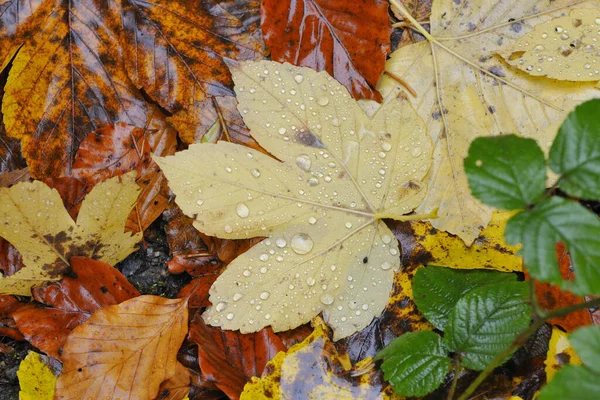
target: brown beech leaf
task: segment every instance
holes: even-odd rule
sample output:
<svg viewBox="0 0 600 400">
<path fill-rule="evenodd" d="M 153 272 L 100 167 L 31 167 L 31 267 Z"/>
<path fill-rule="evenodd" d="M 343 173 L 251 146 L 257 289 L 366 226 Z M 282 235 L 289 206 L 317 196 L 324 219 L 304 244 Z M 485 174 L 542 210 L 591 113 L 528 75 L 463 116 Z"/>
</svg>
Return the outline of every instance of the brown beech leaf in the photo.
<svg viewBox="0 0 600 400">
<path fill-rule="evenodd" d="M 128 300 L 118 305 L 108 306 L 97 311 L 83 324 L 74 329 L 68 338 L 63 350 L 62 357 L 64 365 L 56 386 L 56 399 L 110 398 L 152 399 L 158 395 L 160 384 L 174 375 L 177 363 L 177 352 L 187 332 L 188 315 L 186 301 L 178 299 L 174 300 L 149 295 L 145 295 Z"/>
<path fill-rule="evenodd" d="M 31 177 L 28 168 L 18 169 L 13 171 L 9 171 L 0 173 L 0 187 L 9 187 L 19 182 L 23 182 L 29 180 Z"/>
<path fill-rule="evenodd" d="M 251 377 L 261 375 L 268 361 L 272 359 L 279 351 L 285 351 L 285 346 L 269 327 L 252 334 L 240 334 L 239 332 L 227 331 L 207 326 L 198 312 L 190 325 L 190 338 L 198 344 L 198 355 L 200 368 L 204 377 L 213 381 L 217 387 L 223 391 L 231 398 L 238 398 L 244 387 Z"/>
<path fill-rule="evenodd" d="M 171 120 L 188 143 L 196 141 L 220 118 L 231 136 L 248 137 L 247 132 L 235 107 L 231 77 L 224 60 L 246 60 L 262 58 L 261 43 L 257 38 L 260 1 L 256 0 L 206 0 L 193 2 L 182 0 L 155 0 L 151 2 L 138 0 L 121 0 L 123 29 L 121 37 L 123 44 L 127 71 L 135 85 L 144 89 L 153 99 L 170 112 L 176 114 Z"/>
<path fill-rule="evenodd" d="M 24 43 L 13 60 L 6 87 L 2 107 L 7 135 L 21 140 L 22 149 L 33 177 L 38 179 L 70 171 L 77 146 L 89 133 L 99 127 L 120 121 L 142 127 L 146 125 L 147 106 L 142 96 L 130 82 L 123 68 L 123 60 L 117 36 L 113 31 L 120 28 L 117 8 L 98 0 L 85 0 L 74 2 L 63 0 L 43 1 L 32 16 L 23 20 L 15 18 L 7 30 L 18 30 Z"/>
<path fill-rule="evenodd" d="M 306 66 L 318 71 L 325 70 L 348 89 L 355 99 L 366 98 L 381 101 L 381 95 L 376 91 L 375 86 L 384 68 L 385 60 L 390 48 L 390 34 L 391 30 L 388 13 L 388 2 L 384 0 L 358 0 L 354 1 L 340 0 L 264 0 L 261 9 L 262 28 L 266 44 L 271 50 L 272 61 L 289 62 L 298 66 Z"/>
<path fill-rule="evenodd" d="M 0 237 L 0 272 L 5 276 L 9 276 L 14 274 L 18 271 L 24 266 L 22 258 L 20 254 L 13 245 L 4 239 Z"/>
<path fill-rule="evenodd" d="M 181 400 L 185 399 L 190 390 L 191 378 L 189 370 L 180 363 L 177 362 L 174 375 L 169 379 L 163 382 L 160 386 L 158 395 L 155 400 Z"/>
<path fill-rule="evenodd" d="M 62 200 L 64 206 L 73 220 L 76 221 L 80 208 L 85 197 L 92 188 L 85 181 L 69 176 L 65 176 L 61 177 L 49 177 L 43 180 L 49 187 L 57 190 Z"/>
<path fill-rule="evenodd" d="M 0 295 L 0 336 L 7 336 L 17 340 L 23 340 L 24 338 L 23 334 L 18 330 L 12 314 L 19 309 L 25 306 L 25 305 L 12 296 L 6 295 Z"/>
<path fill-rule="evenodd" d="M 115 268 L 105 263 L 82 257 L 71 257 L 71 270 L 62 280 L 32 290 L 34 300 L 49 306 L 31 305 L 22 308 L 13 314 L 17 326 L 29 342 L 47 354 L 60 359 L 60 350 L 70 333 L 74 328 L 87 320 L 94 312 L 103 307 L 117 304 L 140 295 L 136 288 Z"/>
<path fill-rule="evenodd" d="M 189 298 L 189 308 L 204 308 L 209 306 L 210 302 L 208 301 L 210 288 L 221 272 L 221 267 L 218 268 L 211 271 L 207 271 L 204 275 L 201 275 L 193 280 L 181 289 L 177 295 L 178 298 Z"/>
<path fill-rule="evenodd" d="M 0 4 L 0 65 L 4 67 L 7 59 L 10 59 L 23 40 L 22 35 L 22 23 L 33 14 L 44 0 L 14 0 L 12 1 L 3 1 Z"/>
</svg>

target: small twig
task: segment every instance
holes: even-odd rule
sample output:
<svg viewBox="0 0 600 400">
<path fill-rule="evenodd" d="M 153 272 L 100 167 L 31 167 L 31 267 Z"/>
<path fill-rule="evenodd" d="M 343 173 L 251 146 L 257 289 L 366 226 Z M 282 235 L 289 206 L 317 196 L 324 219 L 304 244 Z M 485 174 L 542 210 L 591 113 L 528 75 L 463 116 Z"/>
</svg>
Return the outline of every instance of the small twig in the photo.
<svg viewBox="0 0 600 400">
<path fill-rule="evenodd" d="M 214 97 L 212 97 L 213 104 L 217 113 L 219 121 L 226 139 L 228 142 L 232 142 L 228 129 L 228 128 L 225 122 L 219 106 Z"/>
<path fill-rule="evenodd" d="M 388 71 L 387 70 L 383 72 L 399 83 L 415 98 L 417 97 L 417 94 L 415 90 L 402 78 L 396 74 Z"/>
</svg>

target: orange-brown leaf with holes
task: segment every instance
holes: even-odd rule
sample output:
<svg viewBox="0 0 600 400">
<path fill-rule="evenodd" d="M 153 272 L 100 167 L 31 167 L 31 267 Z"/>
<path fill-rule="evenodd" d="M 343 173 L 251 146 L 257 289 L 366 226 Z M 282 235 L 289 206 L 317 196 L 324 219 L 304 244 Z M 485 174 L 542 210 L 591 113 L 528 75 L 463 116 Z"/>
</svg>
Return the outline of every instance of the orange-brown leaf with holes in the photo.
<svg viewBox="0 0 600 400">
<path fill-rule="evenodd" d="M 56 384 L 56 399 L 108 398 L 124 398 L 149 399 L 158 396 L 160 384 L 174 375 L 177 363 L 177 352 L 187 332 L 188 315 L 186 301 L 180 299 L 172 300 L 156 296 L 144 295 L 119 304 L 103 308 L 96 312 L 83 324 L 74 329 L 68 338 L 62 352 L 63 370 Z"/>
<path fill-rule="evenodd" d="M 38 179 L 69 172 L 72 166 L 76 149 L 85 136 L 99 127 L 120 121 L 140 127 L 146 126 L 147 106 L 142 96 L 130 82 L 123 68 L 123 60 L 117 36 L 119 16 L 116 9 L 99 0 L 85 0 L 74 2 L 63 0 L 48 0 L 40 4 L 35 13 L 19 26 L 20 36 L 24 42 L 13 61 L 6 86 L 2 107 L 7 135 L 21 140 L 23 154 L 27 160 L 32 176 Z"/>
<path fill-rule="evenodd" d="M 48 307 L 33 304 L 23 307 L 13 314 L 18 328 L 29 342 L 47 354 L 60 359 L 61 355 L 61 348 L 69 335 L 74 328 L 87 320 L 94 312 L 103 307 L 117 304 L 140 295 L 136 288 L 115 268 L 105 263 L 83 257 L 71 257 L 71 268 L 69 272 L 60 282 L 54 282 L 32 290 L 33 298 Z"/>
<path fill-rule="evenodd" d="M 266 44 L 270 48 L 272 61 L 289 62 L 295 65 L 310 67 L 318 71 L 324 70 L 345 86 L 355 98 L 382 99 L 375 86 L 384 68 L 385 59 L 390 49 L 390 34 L 391 30 L 388 13 L 388 2 L 384 0 L 358 0 L 354 1 L 340 0 L 264 0 L 261 9 L 262 28 Z"/>
</svg>

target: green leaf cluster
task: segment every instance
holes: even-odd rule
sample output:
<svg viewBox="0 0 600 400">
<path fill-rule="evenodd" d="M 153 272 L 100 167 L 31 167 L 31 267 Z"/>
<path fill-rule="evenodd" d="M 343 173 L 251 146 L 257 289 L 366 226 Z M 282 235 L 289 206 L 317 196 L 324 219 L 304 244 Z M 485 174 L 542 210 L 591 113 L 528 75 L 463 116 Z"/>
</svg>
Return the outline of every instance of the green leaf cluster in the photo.
<svg viewBox="0 0 600 400">
<path fill-rule="evenodd" d="M 508 210 L 521 210 L 509 220 L 505 233 L 506 240 L 514 245 L 522 242 L 525 265 L 533 278 L 552 283 L 579 295 L 600 295 L 600 219 L 576 200 L 600 200 L 600 100 L 595 99 L 582 104 L 569 114 L 559 130 L 546 162 L 543 152 L 534 140 L 522 138 L 513 135 L 479 138 L 472 142 L 464 166 L 473 195 L 483 202 L 496 208 Z M 576 277 L 574 281 L 564 281 L 560 274 L 555 247 L 558 241 L 564 243 L 570 254 Z M 547 180 L 546 163 L 558 177 L 556 185 L 566 196 L 553 196 L 544 188 Z"/>
<path fill-rule="evenodd" d="M 517 335 L 529 325 L 531 312 L 528 302 L 529 288 L 525 283 L 516 281 L 516 275 L 492 271 L 466 271 L 434 266 L 428 266 L 417 271 L 413 280 L 413 294 L 416 305 L 426 318 L 438 329 L 444 332 L 443 338 L 431 331 L 414 332 L 405 334 L 395 339 L 377 355 L 375 359 L 383 359 L 382 368 L 385 379 L 390 382 L 398 394 L 408 396 L 422 396 L 431 392 L 441 385 L 452 364 L 449 354 L 453 352 L 456 363 L 474 370 L 481 370 L 512 342 Z"/>
</svg>

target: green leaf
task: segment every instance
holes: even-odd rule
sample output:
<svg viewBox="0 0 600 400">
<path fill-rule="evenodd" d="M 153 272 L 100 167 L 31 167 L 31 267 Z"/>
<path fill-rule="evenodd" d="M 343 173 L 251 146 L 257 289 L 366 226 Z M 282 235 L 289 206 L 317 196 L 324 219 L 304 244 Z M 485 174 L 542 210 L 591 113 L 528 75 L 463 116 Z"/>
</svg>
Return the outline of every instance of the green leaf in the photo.
<svg viewBox="0 0 600 400">
<path fill-rule="evenodd" d="M 475 288 L 488 284 L 516 281 L 516 274 L 482 270 L 460 270 L 435 266 L 428 266 L 417 271 L 412 281 L 414 300 L 419 310 L 434 327 L 443 331 L 449 315 L 461 297 Z"/>
<path fill-rule="evenodd" d="M 560 285 L 564 289 L 580 295 L 600 294 L 600 221 L 598 217 L 576 202 L 557 197 L 554 197 L 541 202 L 532 210 L 521 212 L 510 219 L 506 226 L 505 235 L 507 242 L 513 244 L 522 243 L 524 247 L 521 251 L 524 257 L 525 265 L 534 278 Z M 569 251 L 577 278 L 573 281 L 562 280 L 559 269 L 555 246 L 559 241 L 564 243 Z"/>
<path fill-rule="evenodd" d="M 534 140 L 521 138 L 514 135 L 503 135 L 501 136 L 476 138 L 470 145 L 468 156 L 464 161 L 464 166 L 472 194 L 484 203 L 497 208 L 509 210 L 522 209 L 536 201 L 544 193 L 546 176 L 544 155 L 542 151 Z"/>
<path fill-rule="evenodd" d="M 587 326 L 589 327 L 584 327 L 577 330 L 570 336 L 571 343 L 584 364 L 598 374 L 600 374 L 600 327 L 596 326 Z"/>
<path fill-rule="evenodd" d="M 563 367 L 557 372 L 552 381 L 543 388 L 537 398 L 539 400 L 597 400 L 600 396 L 600 376 L 595 374 L 590 368 L 572 365 L 568 365 Z"/>
<path fill-rule="evenodd" d="M 552 170 L 561 175 L 559 182 L 560 188 L 573 196 L 587 199 L 600 200 L 600 118 L 600 100 L 592 100 L 582 104 L 569 114 L 559 130 L 550 151 L 549 164 Z"/>
<path fill-rule="evenodd" d="M 439 387 L 450 369 L 451 361 L 447 356 L 448 351 L 444 345 L 440 336 L 430 331 L 406 333 L 395 339 L 384 349 L 376 355 L 375 360 L 384 359 L 381 368 L 384 373 L 384 377 L 393 386 L 396 393 L 405 396 L 423 396 L 433 391 Z"/>
<path fill-rule="evenodd" d="M 444 341 L 450 351 L 461 353 L 463 366 L 475 370 L 482 370 L 503 350 L 508 347 L 517 335 L 529 325 L 531 310 L 527 301 L 529 289 L 525 282 L 506 282 L 481 287 L 473 290 L 461 298 L 450 315 L 446 327 Z"/>
</svg>

